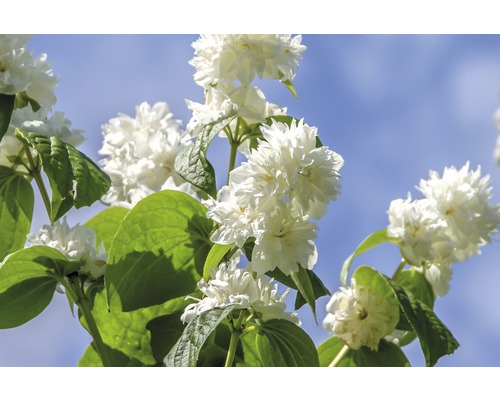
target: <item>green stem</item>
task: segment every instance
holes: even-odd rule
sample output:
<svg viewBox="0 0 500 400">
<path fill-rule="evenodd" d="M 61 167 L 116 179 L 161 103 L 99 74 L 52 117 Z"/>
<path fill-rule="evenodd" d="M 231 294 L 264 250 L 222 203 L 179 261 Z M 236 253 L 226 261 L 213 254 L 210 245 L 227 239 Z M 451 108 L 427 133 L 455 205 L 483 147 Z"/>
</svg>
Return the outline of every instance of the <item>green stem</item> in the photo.
<svg viewBox="0 0 500 400">
<path fill-rule="evenodd" d="M 396 270 L 391 278 L 393 280 L 395 280 L 399 274 L 403 269 L 406 264 L 406 263 L 405 259 L 402 259 Z"/>
<path fill-rule="evenodd" d="M 231 335 L 228 353 L 226 358 L 225 367 L 232 367 L 236 353 L 236 350 L 240 335 L 242 334 L 242 324 L 244 317 L 245 313 L 243 312 L 246 310 L 241 310 L 238 319 L 234 325 L 232 321 L 230 325 L 231 331 Z"/>
<path fill-rule="evenodd" d="M 93 340 L 104 367 L 111 366 L 111 362 L 108 355 L 106 348 L 96 324 L 95 320 L 93 317 L 89 300 L 85 294 L 80 284 L 80 280 L 78 278 L 75 282 L 70 276 L 67 280 L 62 280 L 61 282 L 79 309 L 87 324 L 88 330 Z"/>
<path fill-rule="evenodd" d="M 25 144 L 24 146 L 26 155 L 29 163 L 30 168 L 29 169 L 30 173 L 33 177 L 38 187 L 43 201 L 48 215 L 51 221 L 51 205 L 50 198 L 44 184 L 43 179 L 41 175 L 39 166 L 35 162 L 33 158 L 29 147 Z"/>
<path fill-rule="evenodd" d="M 329 367 L 336 367 L 345 355 L 349 349 L 349 347 L 346 343 L 329 365 Z"/>
<path fill-rule="evenodd" d="M 234 169 L 236 161 L 237 151 L 239 144 L 239 142 L 235 141 L 230 141 L 230 156 L 228 169 L 227 184 L 229 184 L 230 172 Z"/>
<path fill-rule="evenodd" d="M 233 329 L 231 335 L 230 343 L 226 360 L 225 365 L 225 367 L 232 367 L 234 360 L 236 352 L 236 350 L 239 338 L 241 334 L 241 330 Z"/>
</svg>

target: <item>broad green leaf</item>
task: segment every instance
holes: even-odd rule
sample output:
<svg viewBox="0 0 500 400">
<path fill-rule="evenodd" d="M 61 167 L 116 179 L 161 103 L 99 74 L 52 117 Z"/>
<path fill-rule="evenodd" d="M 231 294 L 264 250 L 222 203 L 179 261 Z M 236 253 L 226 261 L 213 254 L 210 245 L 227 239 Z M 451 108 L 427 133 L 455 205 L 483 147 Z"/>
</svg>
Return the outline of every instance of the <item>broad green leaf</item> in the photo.
<svg viewBox="0 0 500 400">
<path fill-rule="evenodd" d="M 129 209 L 118 207 L 112 207 L 104 210 L 99 213 L 87 221 L 84 225 L 92 229 L 96 232 L 96 241 L 99 246 L 102 242 L 107 253 L 110 250 L 112 241 L 122 221 L 129 211 Z"/>
<path fill-rule="evenodd" d="M 298 291 L 295 303 L 295 309 L 298 309 L 307 303 L 311 305 L 314 313 L 315 310 L 315 301 L 319 298 L 330 294 L 330 293 L 321 280 L 313 271 L 300 268 L 298 273 L 287 276 L 282 271 L 275 267 L 275 270 L 267 272 L 266 275 L 287 286 Z M 309 303 L 303 293 L 305 292 L 311 302 Z"/>
<path fill-rule="evenodd" d="M 178 319 L 178 312 L 186 306 L 184 297 L 172 300 L 162 304 L 127 312 L 108 310 L 106 293 L 103 289 L 100 293 L 94 295 L 92 313 L 104 343 L 110 350 L 110 356 L 113 366 L 140 365 L 149 366 L 157 365 L 163 358 L 155 359 L 152 347 L 152 335 L 148 327 L 150 322 L 161 316 L 175 314 Z M 81 363 L 88 363 L 87 358 L 91 355 L 87 354 Z M 86 327 L 86 321 L 80 316 L 81 324 Z M 179 331 L 178 337 L 182 331 L 182 326 L 177 326 Z M 88 349 L 91 354 L 94 349 Z"/>
<path fill-rule="evenodd" d="M 392 287 L 398 299 L 402 314 L 418 336 L 422 350 L 424 354 L 427 366 L 434 366 L 439 359 L 443 356 L 451 354 L 459 347 L 459 344 L 450 331 L 429 307 L 423 302 L 419 300 L 408 290 L 387 278 L 386 279 Z"/>
<path fill-rule="evenodd" d="M 313 271 L 309 270 L 305 270 L 308 276 L 312 286 L 313 292 L 313 296 L 315 300 L 321 297 L 325 296 L 329 296 L 331 293 L 326 287 L 321 280 Z M 300 291 L 299 291 L 296 298 L 295 305 L 296 310 L 303 306 L 307 301 L 304 297 Z"/>
<path fill-rule="evenodd" d="M 260 327 L 256 336 L 256 346 L 259 353 L 262 365 L 268 367 L 314 367 L 319 366 L 318 354 L 314 343 L 305 331 L 292 322 L 281 319 L 275 319 L 264 322 Z"/>
<path fill-rule="evenodd" d="M 212 221 L 206 217 L 206 208 L 184 192 L 166 190 L 151 195 L 140 201 L 124 218 L 113 240 L 109 254 L 105 277 L 110 309 L 117 310 L 130 311 L 140 308 L 163 303 L 171 299 L 190 294 L 195 290 L 203 272 L 204 263 L 212 244 L 209 239 L 212 228 Z"/>
<path fill-rule="evenodd" d="M 0 94 L 0 139 L 1 141 L 9 127 L 12 112 L 14 108 L 15 95 L 10 95 Z"/>
<path fill-rule="evenodd" d="M 63 142 L 58 137 L 49 137 L 18 131 L 15 132 L 19 139 L 36 150 L 41 157 L 43 169 L 48 178 L 52 192 L 51 207 L 51 223 L 55 222 L 74 206 L 78 209 L 85 206 L 89 206 L 102 197 L 108 190 L 111 183 L 110 179 L 92 160 L 72 146 Z"/>
<path fill-rule="evenodd" d="M 29 233 L 33 214 L 34 202 L 34 195 L 32 187 L 25 177 L 4 166 L 0 166 L 0 260 L 3 260 L 6 255 L 23 248 L 26 241 L 26 235 Z"/>
<path fill-rule="evenodd" d="M 164 360 L 165 367 L 196 367 L 199 354 L 206 341 L 219 324 L 225 320 L 228 315 L 232 312 L 235 306 L 233 305 L 222 309 L 218 308 L 210 310 L 196 317 L 195 319 L 188 323 L 180 338 L 167 355 Z"/>
<path fill-rule="evenodd" d="M 221 322 L 207 339 L 199 354 L 196 366 L 199 367 L 224 367 L 226 362 L 229 347 L 231 338 L 231 333 L 227 319 Z M 240 354 L 239 350 L 239 344 L 238 342 L 235 361 Z"/>
<path fill-rule="evenodd" d="M 217 194 L 217 190 L 215 178 L 215 170 L 206 157 L 207 151 L 212 139 L 230 123 L 234 117 L 230 117 L 218 122 L 206 125 L 198 135 L 194 143 L 180 151 L 175 160 L 175 169 L 180 176 L 215 199 Z"/>
<path fill-rule="evenodd" d="M 182 303 L 183 307 L 181 311 L 166 315 L 160 316 L 149 321 L 146 327 L 150 332 L 151 336 L 151 348 L 156 361 L 161 364 L 163 360 L 170 350 L 180 338 L 186 325 L 182 322 L 180 318 L 185 307 L 186 303 Z"/>
<path fill-rule="evenodd" d="M 47 307 L 51 300 L 55 291 L 56 285 L 56 281 L 52 278 L 48 277 L 26 279 L 10 287 L 6 290 L 0 293 L 0 328 L 3 329 L 16 327 L 25 323 L 37 316 Z"/>
<path fill-rule="evenodd" d="M 315 295 L 313 287 L 310 276 L 304 268 L 300 267 L 299 268 L 298 272 L 291 272 L 290 276 L 297 288 L 300 294 L 310 307 L 312 311 L 315 320 L 317 321 L 316 313 L 315 300 Z"/>
<path fill-rule="evenodd" d="M 256 341 L 258 333 L 258 329 L 254 329 L 241 335 L 239 341 L 241 345 L 241 349 L 242 353 L 241 360 L 236 360 L 236 367 L 263 367 L 261 360 L 259 352 L 257 346 Z"/>
<path fill-rule="evenodd" d="M 222 261 L 224 257 L 230 250 L 233 246 L 232 244 L 222 245 L 218 244 L 214 244 L 210 250 L 206 259 L 203 270 L 203 277 L 205 281 L 208 281 L 210 277 L 210 272 L 212 268 L 218 266 L 221 261 Z"/>
<path fill-rule="evenodd" d="M 111 348 L 105 345 L 112 367 L 139 367 L 148 366 L 143 364 L 137 360 L 133 358 L 128 357 L 119 351 Z M 96 351 L 94 342 L 92 342 L 87 348 L 82 357 L 79 361 L 78 364 L 79 367 L 103 367 L 102 361 L 97 351 Z"/>
<path fill-rule="evenodd" d="M 298 291 L 295 303 L 295 309 L 298 309 L 307 303 L 311 309 L 316 321 L 316 299 L 317 299 L 323 296 L 328 296 L 330 293 L 321 280 L 315 273 L 304 268 L 299 268 L 299 272 L 292 272 L 290 275 L 294 284 Z"/>
<path fill-rule="evenodd" d="M 403 352 L 397 345 L 381 339 L 379 346 L 378 351 L 371 350 L 370 348 L 363 346 L 357 350 L 349 349 L 336 366 L 341 367 L 408 367 L 411 365 Z M 335 336 L 323 342 L 318 348 L 320 367 L 328 367 L 345 345 L 339 338 Z"/>
<path fill-rule="evenodd" d="M 430 308 L 432 309 L 434 307 L 435 297 L 431 286 L 422 273 L 413 268 L 410 270 L 404 270 L 399 273 L 394 281 L 396 282 L 414 295 L 416 299 L 420 300 Z"/>
<path fill-rule="evenodd" d="M 73 264 L 68 261 L 61 253 L 54 249 L 43 246 L 36 246 L 20 250 L 8 256 L 0 266 L 0 328 L 4 329 L 21 325 L 34 318 L 46 308 L 50 302 L 57 286 L 56 274 L 60 275 L 67 268 L 71 270 Z"/>
<path fill-rule="evenodd" d="M 382 229 L 371 234 L 366 238 L 363 241 L 356 249 L 344 262 L 341 270 L 340 277 L 341 284 L 346 287 L 347 283 L 347 279 L 350 267 L 355 257 L 365 252 L 370 249 L 379 245 L 383 243 L 396 243 L 396 239 L 388 237 L 386 229 Z"/>
</svg>

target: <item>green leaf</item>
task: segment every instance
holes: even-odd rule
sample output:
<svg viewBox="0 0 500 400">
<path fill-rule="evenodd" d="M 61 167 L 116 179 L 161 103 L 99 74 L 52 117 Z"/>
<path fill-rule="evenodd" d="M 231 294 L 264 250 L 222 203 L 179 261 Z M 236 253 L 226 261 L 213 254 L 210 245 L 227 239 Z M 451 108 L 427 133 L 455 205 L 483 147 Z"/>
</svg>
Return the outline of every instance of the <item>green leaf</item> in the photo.
<svg viewBox="0 0 500 400">
<path fill-rule="evenodd" d="M 297 94 L 293 85 L 293 82 L 290 80 L 284 80 L 286 81 L 282 81 L 282 82 L 288 90 L 292 93 L 295 98 L 295 99 L 299 99 L 298 98 Z"/>
<path fill-rule="evenodd" d="M 379 245 L 383 243 L 397 243 L 396 239 L 388 237 L 386 229 L 382 229 L 371 234 L 366 238 L 363 241 L 349 257 L 343 263 L 340 275 L 340 280 L 342 285 L 345 286 L 347 285 L 347 279 L 350 268 L 355 257 L 365 252 L 370 249 Z"/>
<path fill-rule="evenodd" d="M 210 250 L 206 259 L 203 270 L 203 280 L 208 281 L 210 277 L 210 272 L 212 268 L 218 266 L 221 261 L 222 261 L 224 257 L 230 250 L 233 246 L 232 244 L 222 245 L 218 244 L 214 244 Z"/>
<path fill-rule="evenodd" d="M 287 276 L 282 271 L 277 268 L 273 269 L 275 270 L 265 273 L 270 277 L 283 284 L 293 289 L 298 291 L 295 303 L 295 309 L 298 309 L 305 304 L 310 304 L 314 312 L 315 307 L 315 301 L 319 298 L 330 294 L 329 290 L 326 288 L 321 280 L 313 271 L 300 268 L 298 273 Z M 307 300 L 309 297 L 310 303 Z M 305 297 L 303 293 L 307 295 Z"/>
<path fill-rule="evenodd" d="M 285 86 L 293 95 L 296 98 L 294 99 L 298 99 L 297 94 L 293 85 L 293 82 L 290 80 L 283 80 L 284 76 L 284 75 L 280 70 L 279 72 L 279 78 L 280 80 Z"/>
<path fill-rule="evenodd" d="M 57 286 L 56 274 L 61 274 L 67 268 L 71 270 L 73 265 L 57 250 L 44 246 L 36 246 L 20 250 L 8 256 L 0 266 L 0 328 L 4 329 L 19 326 L 34 318 L 44 310 L 50 302 Z"/>
<path fill-rule="evenodd" d="M 163 360 L 171 349 L 179 339 L 184 331 L 185 325 L 180 318 L 187 303 L 184 303 L 181 311 L 167 315 L 160 316 L 149 321 L 146 327 L 150 332 L 151 336 L 151 348 L 156 361 L 162 365 Z"/>
<path fill-rule="evenodd" d="M 16 109 L 23 108 L 29 105 L 31 105 L 32 111 L 37 112 L 41 107 L 39 103 L 33 99 L 29 97 L 26 91 L 16 93 L 15 97 L 14 108 Z"/>
<path fill-rule="evenodd" d="M 272 121 L 283 123 L 291 127 L 293 123 L 294 125 L 297 124 L 298 120 L 294 117 L 286 115 L 277 115 L 270 117 L 266 118 L 265 123 L 266 125 L 270 125 L 274 122 Z"/>
<path fill-rule="evenodd" d="M 6 255 L 23 248 L 26 241 L 26 235 L 29 233 L 33 214 L 34 202 L 34 195 L 32 187 L 25 177 L 4 166 L 0 166 L 0 260 L 3 260 Z"/>
<path fill-rule="evenodd" d="M 399 273 L 394 281 L 408 290 L 414 295 L 416 299 L 420 300 L 430 308 L 433 309 L 435 300 L 434 294 L 431 286 L 422 273 L 413 268 L 410 270 L 404 270 Z M 399 346 L 402 347 L 409 344 L 415 340 L 417 336 L 411 325 L 403 313 L 396 329 L 407 330 L 399 338 Z"/>
<path fill-rule="evenodd" d="M 47 307 L 51 300 L 55 291 L 56 285 L 56 281 L 48 277 L 38 278 L 26 279 L 10 287 L 6 290 L 0 293 L 0 328 L 3 329 L 16 327 L 25 323 L 37 316 Z"/>
<path fill-rule="evenodd" d="M 195 290 L 203 272 L 203 266 L 212 244 L 209 239 L 212 228 L 212 221 L 206 217 L 206 208 L 187 194 L 176 191 L 165 190 L 151 195 L 140 201 L 124 218 L 113 240 L 109 254 L 105 277 L 110 309 L 117 310 L 130 311 L 140 308 L 163 303 L 171 299 L 190 294 Z"/>
<path fill-rule="evenodd" d="M 231 338 L 231 333 L 227 319 L 221 322 L 212 333 L 206 341 L 199 354 L 196 366 L 199 367 L 224 367 L 226 362 L 229 347 Z M 241 349 L 238 342 L 235 360 L 240 355 L 238 350 Z"/>
<path fill-rule="evenodd" d="M 198 135 L 194 143 L 180 151 L 176 157 L 174 167 L 178 174 L 183 178 L 215 199 L 217 194 L 217 190 L 215 178 L 215 170 L 206 157 L 207 151 L 212 139 L 232 121 L 235 117 L 230 117 L 218 122 L 206 125 Z"/>
<path fill-rule="evenodd" d="M 99 246 L 102 242 L 107 253 L 110 250 L 112 241 L 122 221 L 128 213 L 129 209 L 118 207 L 112 207 L 104 210 L 99 213 L 87 221 L 84 225 L 92 229 L 96 232 L 96 241 Z"/>
<path fill-rule="evenodd" d="M 337 365 L 339 367 L 409 367 L 410 363 L 403 352 L 397 345 L 381 340 L 378 351 L 371 350 L 370 348 L 363 346 L 357 350 L 349 349 L 345 354 Z M 328 367 L 343 348 L 344 344 L 339 338 L 334 336 L 324 342 L 318 347 L 319 361 L 321 367 Z"/>
<path fill-rule="evenodd" d="M 256 341 L 258 333 L 258 329 L 254 329 L 244 333 L 240 336 L 239 341 L 241 345 L 242 354 L 241 359 L 236 362 L 236 367 L 262 367 L 263 365 L 261 361 L 260 354 L 257 347 Z"/>
<path fill-rule="evenodd" d="M 292 322 L 281 319 L 275 319 L 264 322 L 261 326 L 256 337 L 256 346 L 259 353 L 262 365 L 268 367 L 314 367 L 319 366 L 318 354 L 313 341 L 302 329 Z"/>
<path fill-rule="evenodd" d="M 420 272 L 413 268 L 410 270 L 404 270 L 399 273 L 396 278 L 395 281 L 413 294 L 415 298 L 421 301 L 425 304 L 431 309 L 434 307 L 435 297 L 433 293 L 432 287 L 426 279 L 424 275 Z"/>
<path fill-rule="evenodd" d="M 152 338 L 151 325 L 157 318 L 167 315 L 175 315 L 170 322 L 179 317 L 178 313 L 185 308 L 186 304 L 184 297 L 171 300 L 162 304 L 127 312 L 108 310 L 106 291 L 102 291 L 94 295 L 92 313 L 103 341 L 109 350 L 112 366 L 142 365 L 147 366 L 156 366 L 163 358 L 156 359 L 152 346 Z M 81 365 L 91 366 L 92 356 L 93 349 L 87 349 L 88 352 L 81 361 Z M 178 324 L 170 329 L 177 329 L 179 337 L 183 327 Z M 80 318 L 82 325 L 86 327 L 85 319 Z M 157 323 L 155 329 L 162 325 Z M 157 337 L 157 342 L 161 339 Z M 162 339 L 168 340 L 168 337 Z"/>
<path fill-rule="evenodd" d="M 289 275 L 297 288 L 298 292 L 297 299 L 295 306 L 300 305 L 301 301 L 299 298 L 299 294 L 300 294 L 310 307 L 314 316 L 314 318 L 317 322 L 315 303 L 316 298 L 315 295 L 316 294 L 311 279 L 312 275 L 305 269 L 300 266 L 298 272 L 293 272 Z"/>
<path fill-rule="evenodd" d="M 434 366 L 441 357 L 451 354 L 459 347 L 459 344 L 450 331 L 429 307 L 423 302 L 419 300 L 408 290 L 387 278 L 386 279 L 393 289 L 398 299 L 402 313 L 411 327 L 418 336 L 422 350 L 424 354 L 427 366 Z"/>
<path fill-rule="evenodd" d="M 208 338 L 221 322 L 223 322 L 226 318 L 233 310 L 236 306 L 232 305 L 223 309 L 218 308 L 210 310 L 198 316 L 187 325 L 180 338 L 167 355 L 164 360 L 165 367 L 196 367 L 199 354 L 203 346 Z"/>
<path fill-rule="evenodd" d="M 110 362 L 110 366 L 115 367 L 137 367 L 150 366 L 143 364 L 134 358 L 128 357 L 119 351 L 111 348 L 105 345 Z M 103 367 L 102 361 L 96 349 L 93 341 L 87 348 L 82 357 L 79 361 L 78 364 L 79 367 Z"/>
<path fill-rule="evenodd" d="M 1 141 L 9 127 L 10 122 L 12 113 L 14 108 L 15 95 L 10 95 L 0 94 L 0 139 Z"/>
<path fill-rule="evenodd" d="M 321 297 L 325 296 L 329 296 L 331 293 L 326 287 L 321 280 L 313 271 L 309 270 L 305 270 L 309 277 L 312 286 L 314 299 L 316 300 Z M 304 297 L 300 291 L 299 291 L 296 298 L 295 305 L 296 310 L 303 306 L 307 301 Z"/>
<path fill-rule="evenodd" d="M 89 206 L 106 194 L 111 184 L 110 178 L 89 158 L 70 145 L 63 142 L 57 137 L 48 137 L 24 132 L 17 130 L 16 134 L 19 139 L 37 151 L 41 158 L 44 171 L 48 178 L 52 192 L 51 207 L 51 223 L 55 222 L 74 206 L 78 209 L 85 206 Z"/>
</svg>

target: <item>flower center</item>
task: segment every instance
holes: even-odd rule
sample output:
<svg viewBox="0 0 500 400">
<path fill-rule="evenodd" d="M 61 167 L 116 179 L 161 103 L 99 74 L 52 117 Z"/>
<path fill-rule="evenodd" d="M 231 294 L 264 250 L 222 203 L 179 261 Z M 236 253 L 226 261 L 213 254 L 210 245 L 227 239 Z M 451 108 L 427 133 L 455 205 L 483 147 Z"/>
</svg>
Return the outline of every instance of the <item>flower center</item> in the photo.
<svg viewBox="0 0 500 400">
<path fill-rule="evenodd" d="M 358 303 L 356 305 L 356 312 L 359 319 L 362 320 L 366 319 L 368 315 L 367 311 Z"/>
</svg>

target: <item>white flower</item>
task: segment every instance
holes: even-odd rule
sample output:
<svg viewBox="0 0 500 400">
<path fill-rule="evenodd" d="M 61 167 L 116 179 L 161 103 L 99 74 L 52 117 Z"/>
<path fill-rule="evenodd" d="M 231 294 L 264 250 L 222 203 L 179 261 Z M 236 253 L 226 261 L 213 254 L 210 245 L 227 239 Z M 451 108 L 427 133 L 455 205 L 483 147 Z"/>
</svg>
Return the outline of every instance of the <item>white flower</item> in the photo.
<svg viewBox="0 0 500 400">
<path fill-rule="evenodd" d="M 44 107 L 49 107 L 55 104 L 56 98 L 54 94 L 54 90 L 58 80 L 53 74 L 46 54 L 42 54 L 38 58 L 33 59 L 32 55 L 28 52 L 27 43 L 29 36 L 23 35 L 0 35 L 0 93 L 11 95 L 26 91 L 28 96 Z"/>
<path fill-rule="evenodd" d="M 284 202 L 289 192 L 289 182 L 287 172 L 283 167 L 283 163 L 280 152 L 275 149 L 263 146 L 251 152 L 248 156 L 248 161 L 244 162 L 230 173 L 230 181 L 234 188 L 235 195 L 240 203 L 247 204 L 254 209 L 258 210 L 263 213 L 273 210 L 280 202 Z"/>
<path fill-rule="evenodd" d="M 293 210 L 289 207 L 278 207 L 271 213 L 267 214 L 263 220 L 261 233 L 256 236 L 255 245 L 252 252 L 252 261 L 250 265 L 252 270 L 262 274 L 274 270 L 277 266 L 285 275 L 289 275 L 293 272 L 298 272 L 299 266 L 303 268 L 311 270 L 317 262 L 318 255 L 316 246 L 312 240 L 317 236 L 315 232 L 317 228 L 316 224 L 301 217 L 293 214 Z"/>
<path fill-rule="evenodd" d="M 430 179 L 421 181 L 418 189 L 431 201 L 442 219 L 446 221 L 447 227 L 446 233 L 454 243 L 453 261 L 461 262 L 472 256 L 480 253 L 480 247 L 489 242 L 491 234 L 496 233 L 497 227 L 500 222 L 500 206 L 496 204 L 489 204 L 492 194 L 489 185 L 489 175 L 482 177 L 480 166 L 474 171 L 469 171 L 469 161 L 459 171 L 455 167 L 445 168 L 442 177 L 435 171 L 430 171 Z"/>
<path fill-rule="evenodd" d="M 326 206 L 330 200 L 335 200 L 340 192 L 339 171 L 345 162 L 339 154 L 332 151 L 326 146 L 316 147 L 317 127 L 311 127 L 301 120 L 292 122 L 290 128 L 286 123 L 274 122 L 269 126 L 265 125 L 261 128 L 265 141 L 260 141 L 258 151 L 269 152 L 275 151 L 279 153 L 279 158 L 287 177 L 287 184 L 289 188 L 287 195 L 301 206 L 304 213 L 316 219 L 320 218 L 326 211 Z"/>
<path fill-rule="evenodd" d="M 41 105 L 46 106 L 51 106 L 55 104 L 57 99 L 54 93 L 58 81 L 58 77 L 54 76 L 46 53 L 33 60 L 33 68 L 31 71 L 31 82 L 26 91 L 28 96 Z"/>
<path fill-rule="evenodd" d="M 436 297 L 444 296 L 448 292 L 452 275 L 452 263 L 461 262 L 472 256 L 480 253 L 480 248 L 491 240 L 489 236 L 497 232 L 497 227 L 500 222 L 500 205 L 488 203 L 492 196 L 489 184 L 489 176 L 481 177 L 480 167 L 475 171 L 469 171 L 469 162 L 459 170 L 453 167 L 445 168 L 442 178 L 436 171 L 430 171 L 430 180 L 421 180 L 419 190 L 425 195 L 424 199 L 412 201 L 409 194 L 407 200 L 400 199 L 392 201 L 388 213 L 389 217 L 388 236 L 397 238 L 403 256 L 408 263 L 422 271 L 430 284 Z"/>
<path fill-rule="evenodd" d="M 249 205 L 243 202 L 235 195 L 235 191 L 233 186 L 225 186 L 218 192 L 217 201 L 210 200 L 206 202 L 207 210 L 207 216 L 220 225 L 213 234 L 211 239 L 214 243 L 225 244 L 236 243 L 238 247 L 242 248 L 248 238 L 255 236 L 257 234 L 262 216 Z"/>
<path fill-rule="evenodd" d="M 192 186 L 179 176 L 174 169 L 175 158 L 181 149 L 188 145 L 189 136 L 180 130 L 180 121 L 174 119 L 167 104 L 162 102 L 157 103 L 152 106 L 144 102 L 136 107 L 136 114 L 135 119 L 123 113 L 112 119 L 102 127 L 104 139 L 103 145 L 99 153 L 107 157 L 100 161 L 104 171 L 110 176 L 112 183 L 110 190 L 101 200 L 107 204 L 131 208 L 139 201 L 151 194 L 166 189 L 180 190 L 195 197 L 195 192 Z"/>
<path fill-rule="evenodd" d="M 398 315 L 392 311 L 392 305 L 382 296 L 371 287 L 362 285 L 357 285 L 355 279 L 351 279 L 351 287 L 346 288 L 341 287 L 339 291 L 335 292 L 327 304 L 326 309 L 328 313 L 323 322 L 323 328 L 333 335 L 338 337 L 352 349 L 357 350 L 362 346 L 366 346 L 373 350 L 378 350 L 379 343 L 382 338 L 392 333 L 397 323 Z"/>
<path fill-rule="evenodd" d="M 388 236 L 396 238 L 399 246 L 404 257 L 410 265 L 424 267 L 431 264 L 447 262 L 452 255 L 454 245 L 446 233 L 446 222 L 440 216 L 433 206 L 433 203 L 426 199 L 412 201 L 411 197 L 409 194 L 406 200 L 401 199 L 393 200 L 390 205 L 388 212 L 389 224 L 387 231 Z"/>
<path fill-rule="evenodd" d="M 49 107 L 42 107 L 38 111 L 34 112 L 30 104 L 23 108 L 14 110 L 12 114 L 10 123 L 7 131 L 0 143 L 0 164 L 12 168 L 24 169 L 16 159 L 20 157 L 26 162 L 22 143 L 15 136 L 16 129 L 22 130 L 28 133 L 33 133 L 49 137 L 57 137 L 63 142 L 76 147 L 82 143 L 85 139 L 82 135 L 83 131 L 79 129 L 72 129 L 70 120 L 65 117 L 63 112 L 54 112 L 49 118 Z M 33 156 L 37 155 L 33 151 Z"/>
<path fill-rule="evenodd" d="M 285 300 L 288 292 L 281 296 L 277 293 L 278 288 L 274 281 L 260 275 L 254 276 L 251 272 L 237 267 L 235 261 L 227 264 L 224 263 L 211 271 L 211 278 L 207 283 L 202 279 L 197 285 L 205 296 L 202 300 L 191 297 L 187 297 L 197 301 L 187 306 L 181 318 L 184 323 L 188 323 L 203 312 L 217 308 L 224 308 L 234 304 L 239 309 L 252 309 L 258 318 L 264 321 L 271 319 L 286 319 L 301 325 L 295 313 L 285 312 Z"/>
<path fill-rule="evenodd" d="M 416 268 L 423 273 L 427 281 L 431 286 L 435 297 L 442 297 L 447 294 L 450 288 L 450 282 L 452 278 L 452 272 L 453 274 L 452 265 L 450 262 L 443 262 L 443 263 L 427 265 L 425 268 Z"/>
<path fill-rule="evenodd" d="M 210 85 L 237 80 L 244 86 L 249 86 L 256 75 L 262 78 L 270 79 L 293 80 L 298 66 L 298 61 L 306 47 L 301 44 L 301 35 L 294 36 L 279 34 L 261 34 L 257 35 L 245 34 L 235 34 L 231 35 L 203 35 L 192 45 L 195 50 L 195 57 L 189 62 L 197 69 L 194 78 L 197 83 L 206 88 Z"/>
<path fill-rule="evenodd" d="M 43 225 L 38 234 L 32 233 L 28 234 L 27 239 L 31 246 L 42 245 L 50 247 L 59 251 L 71 261 L 78 261 L 83 264 L 79 271 L 83 274 L 89 275 L 94 278 L 98 278 L 104 274 L 106 265 L 107 255 L 102 247 L 96 249 L 96 233 L 90 228 L 78 225 L 70 228 L 64 216 L 62 223 L 59 219 L 54 225 Z"/>
<path fill-rule="evenodd" d="M 260 122 L 264 122 L 266 118 L 273 116 L 286 114 L 286 108 L 281 108 L 275 104 L 267 102 L 265 97 L 262 91 L 256 87 L 236 87 L 229 83 L 215 87 L 207 87 L 205 95 L 205 103 L 202 104 L 186 100 L 187 106 L 193 112 L 193 116 L 187 126 L 187 130 L 195 135 L 200 131 L 203 126 L 231 116 L 237 116 L 241 118 L 248 124 L 252 124 Z M 233 131 L 236 129 L 236 120 L 232 122 L 231 127 Z M 225 137 L 225 133 L 222 132 L 218 135 Z"/>
<path fill-rule="evenodd" d="M 28 36 L 0 35 L 0 93 L 9 95 L 13 95 L 25 90 L 29 85 L 31 81 L 30 73 L 33 66 L 33 60 L 27 49 L 27 44 Z"/>
</svg>

